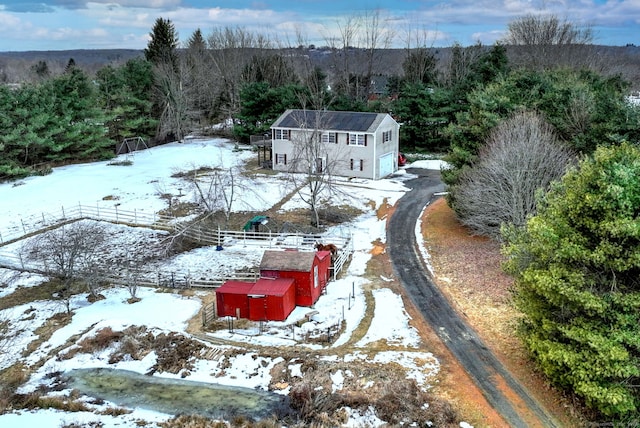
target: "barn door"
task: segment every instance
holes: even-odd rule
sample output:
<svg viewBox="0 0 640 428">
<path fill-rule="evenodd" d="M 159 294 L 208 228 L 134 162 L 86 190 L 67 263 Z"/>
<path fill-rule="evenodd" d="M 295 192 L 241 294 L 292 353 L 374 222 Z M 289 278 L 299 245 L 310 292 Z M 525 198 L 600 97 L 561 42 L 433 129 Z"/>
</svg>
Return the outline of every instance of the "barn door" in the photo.
<svg viewBox="0 0 640 428">
<path fill-rule="evenodd" d="M 265 295 L 248 295 L 249 301 L 249 319 L 253 321 L 263 321 L 268 320 L 268 315 L 267 300 Z"/>
<path fill-rule="evenodd" d="M 313 274 L 314 288 L 317 288 L 319 285 L 319 272 L 318 265 L 314 265 L 313 270 Z"/>
</svg>

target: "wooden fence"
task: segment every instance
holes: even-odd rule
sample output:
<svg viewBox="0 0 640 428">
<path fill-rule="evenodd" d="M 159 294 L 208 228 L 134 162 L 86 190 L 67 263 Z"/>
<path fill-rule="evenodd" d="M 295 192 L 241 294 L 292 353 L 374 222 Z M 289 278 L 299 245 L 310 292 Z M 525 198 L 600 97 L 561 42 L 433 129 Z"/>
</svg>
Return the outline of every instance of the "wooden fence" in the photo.
<svg viewBox="0 0 640 428">
<path fill-rule="evenodd" d="M 334 281 L 353 252 L 353 245 L 350 237 L 340 236 L 324 236 L 317 234 L 261 232 L 248 231 L 216 230 L 196 225 L 186 226 L 178 222 L 176 218 L 135 210 L 131 211 L 114 208 L 80 205 L 69 208 L 62 207 L 59 212 L 47 213 L 20 219 L 20 225 L 12 229 L 0 231 L 0 248 L 14 242 L 64 224 L 85 219 L 90 219 L 134 226 L 140 226 L 166 231 L 173 235 L 180 235 L 200 244 L 217 246 L 234 245 L 253 246 L 266 249 L 283 248 L 293 248 L 304 251 L 313 251 L 316 242 L 332 243 L 339 249 L 331 269 Z M 239 272 L 228 275 L 195 280 L 190 277 L 189 273 L 181 272 L 168 272 L 148 271 L 140 273 L 141 286 L 166 286 L 174 288 L 213 288 L 218 287 L 228 280 L 254 281 L 258 278 L 259 272 Z M 20 255 L 0 250 L 0 267 L 44 274 L 44 269 L 28 264 Z M 109 276 L 108 281 L 119 284 L 128 279 Z"/>
</svg>

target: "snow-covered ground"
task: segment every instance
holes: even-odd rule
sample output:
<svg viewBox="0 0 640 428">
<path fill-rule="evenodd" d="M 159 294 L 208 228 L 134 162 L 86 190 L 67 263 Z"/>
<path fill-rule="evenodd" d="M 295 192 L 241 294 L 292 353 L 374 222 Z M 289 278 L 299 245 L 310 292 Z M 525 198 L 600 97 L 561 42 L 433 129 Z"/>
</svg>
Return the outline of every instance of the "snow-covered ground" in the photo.
<svg viewBox="0 0 640 428">
<path fill-rule="evenodd" d="M 324 353 L 323 358 L 329 361 L 368 361 L 382 364 L 393 361 L 405 367 L 408 378 L 416 379 L 421 388 L 428 389 L 439 370 L 438 360 L 427 351 L 404 308 L 401 297 L 385 286 L 389 278 L 367 279 L 364 274 L 375 241 L 385 242 L 385 218 L 378 218 L 375 209 L 386 203 L 392 205 L 408 190 L 403 183 L 412 176 L 401 170 L 390 178 L 374 181 L 360 179 L 340 182 L 349 191 L 340 193 L 333 205 L 351 205 L 364 213 L 349 224 L 326 233 L 331 234 L 349 232 L 354 242 L 354 253 L 347 271 L 330 284 L 313 309 L 297 307 L 285 322 L 268 322 L 261 333 L 256 325 L 207 333 L 218 348 L 269 346 L 335 350 L 352 341 L 352 335 L 369 310 L 374 314 L 368 331 L 345 352 Z M 220 167 L 240 166 L 255 153 L 234 149 L 234 143 L 221 138 L 169 144 L 119 157 L 115 160 L 56 168 L 48 176 L 38 176 L 0 185 L 0 198 L 3 214 L 0 218 L 0 236 L 13 236 L 51 213 L 81 205 L 154 213 L 167 208 L 166 193 L 187 202 L 195 199 L 183 180 L 171 175 L 203 166 Z M 11 342 L 10 352 L 0 352 L 0 370 L 20 361 L 34 368 L 34 372 L 19 392 L 27 393 L 49 383 L 51 373 L 68 371 L 75 368 L 108 367 L 147 373 L 157 359 L 153 352 L 140 360 L 128 358 L 110 364 L 107 350 L 90 354 L 80 352 L 66 359 L 57 357 L 75 348 L 69 339 L 75 336 L 74 343 L 93 336 L 106 327 L 118 332 L 130 326 L 144 326 L 155 333 L 186 332 L 188 321 L 198 314 L 204 297 L 213 291 L 199 290 L 189 296 L 146 288 L 138 289 L 139 302 L 128 304 L 129 292 L 125 287 L 101 290 L 105 299 L 90 304 L 84 295 L 75 296 L 70 303 L 73 314 L 71 322 L 58 329 L 34 351 L 24 356 L 27 346 L 38 337 L 37 329 L 66 308 L 57 300 L 40 300 L 0 311 L 0 320 L 8 320 L 16 335 Z M 271 380 L 271 370 L 282 358 L 267 358 L 248 351 L 223 359 L 199 359 L 186 379 L 266 390 Z M 174 416 L 135 407 L 131 413 L 118 415 L 50 410 L 18 411 L 0 415 L 1 427 L 85 425 L 97 423 L 104 427 L 136 426 L 140 420 L 157 423 Z M 225 247 L 224 252 L 211 248 L 200 248 L 155 262 L 163 270 L 189 271 L 191 275 L 205 277 L 222 270 L 226 273 L 245 267 L 256 266 L 263 251 L 240 242 Z M 256 177 L 250 193 L 240 194 L 233 210 L 267 210 L 290 191 L 283 175 L 263 175 Z M 160 231 L 107 223 L 113 262 L 133 251 L 141 252 L 153 247 L 162 236 Z M 0 269 L 0 297 L 8 296 L 19 287 L 33 287 L 45 280 L 39 275 Z M 347 326 L 330 345 L 302 339 L 315 331 L 324 331 L 344 320 Z M 350 412 L 351 417 L 345 426 L 376 426 L 384 423 L 373 415 Z M 0 257 L 19 254 L 24 240 L 0 247 Z M 348 373 L 338 369 L 331 376 L 334 390 L 340 390 Z M 299 197 L 294 197 L 282 207 L 283 211 L 305 206 Z M 440 169 L 440 161 L 418 161 L 413 166 Z M 372 352 L 367 346 L 382 341 L 388 345 L 384 351 Z M 365 300 L 366 288 L 371 290 L 375 307 L 367 308 Z M 155 376 L 180 377 L 163 371 Z M 300 369 L 293 364 L 288 368 L 291 374 Z M 118 165 L 123 160 L 132 161 L 131 165 Z"/>
</svg>

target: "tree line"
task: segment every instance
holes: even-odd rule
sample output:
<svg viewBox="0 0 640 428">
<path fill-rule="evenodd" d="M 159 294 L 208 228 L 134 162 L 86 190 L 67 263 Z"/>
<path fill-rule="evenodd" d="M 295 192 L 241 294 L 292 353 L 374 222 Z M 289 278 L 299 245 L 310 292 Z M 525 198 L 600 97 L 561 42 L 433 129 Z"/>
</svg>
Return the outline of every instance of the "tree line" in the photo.
<svg viewBox="0 0 640 428">
<path fill-rule="evenodd" d="M 640 107 L 629 101 L 630 83 L 618 75 L 606 75 L 578 60 L 588 58 L 590 33 L 554 20 L 526 17 L 510 25 L 511 40 L 533 45 L 526 67 L 510 61 L 508 70 L 466 92 L 465 106 L 443 130 L 449 144 L 446 157 L 451 167 L 442 172 L 449 189 L 448 201 L 461 222 L 473 232 L 500 241 L 505 259 L 505 271 L 514 277 L 513 300 L 521 315 L 518 332 L 532 359 L 553 385 L 575 396 L 587 407 L 589 422 L 628 426 L 637 424 L 640 401 L 640 241 Z M 549 59 L 561 51 L 564 57 L 560 65 L 549 64 Z"/>
</svg>

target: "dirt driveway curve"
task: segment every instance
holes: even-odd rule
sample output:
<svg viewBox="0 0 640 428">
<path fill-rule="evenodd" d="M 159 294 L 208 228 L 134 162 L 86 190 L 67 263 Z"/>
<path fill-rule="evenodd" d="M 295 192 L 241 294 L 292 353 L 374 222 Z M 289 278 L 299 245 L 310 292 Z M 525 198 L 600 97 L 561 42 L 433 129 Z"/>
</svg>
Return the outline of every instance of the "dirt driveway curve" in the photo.
<svg viewBox="0 0 640 428">
<path fill-rule="evenodd" d="M 507 370 L 504 366 L 486 346 L 477 334 L 459 315 L 431 279 L 418 248 L 414 231 L 419 217 L 425 206 L 434 198 L 434 194 L 445 190 L 438 170 L 407 169 L 411 173 L 419 177 L 406 183 L 411 189 L 398 202 L 388 224 L 387 233 L 387 250 L 397 276 L 405 290 L 425 319 L 461 364 L 483 393 L 487 400 L 502 416 L 511 427 L 522 427 L 535 426 L 554 427 L 559 426 L 554 419 Z"/>
</svg>

